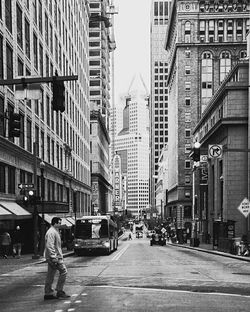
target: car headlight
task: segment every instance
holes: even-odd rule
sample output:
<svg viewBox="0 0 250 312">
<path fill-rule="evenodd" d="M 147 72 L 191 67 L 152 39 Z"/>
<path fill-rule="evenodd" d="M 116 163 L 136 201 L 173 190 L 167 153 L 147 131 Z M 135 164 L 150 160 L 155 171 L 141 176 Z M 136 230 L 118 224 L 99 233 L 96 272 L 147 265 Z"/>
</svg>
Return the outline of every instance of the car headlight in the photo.
<svg viewBox="0 0 250 312">
<path fill-rule="evenodd" d="M 104 246 L 107 248 L 111 247 L 110 246 L 110 243 L 107 241 L 108 242 L 104 242 Z"/>
</svg>

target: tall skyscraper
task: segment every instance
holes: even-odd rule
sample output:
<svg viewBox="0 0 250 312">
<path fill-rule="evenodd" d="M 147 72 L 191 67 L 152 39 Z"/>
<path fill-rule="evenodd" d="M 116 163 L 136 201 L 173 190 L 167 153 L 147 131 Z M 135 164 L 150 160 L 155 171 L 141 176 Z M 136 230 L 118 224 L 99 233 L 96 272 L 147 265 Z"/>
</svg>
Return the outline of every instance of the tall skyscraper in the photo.
<svg viewBox="0 0 250 312">
<path fill-rule="evenodd" d="M 98 0 L 89 0 L 90 10 L 89 37 L 89 51 L 90 89 L 91 113 L 90 117 L 91 123 L 91 130 L 90 134 L 91 146 L 91 180 L 93 195 L 93 207 L 96 212 L 104 214 L 112 209 L 112 204 L 111 195 L 112 191 L 110 175 L 110 134 L 113 134 L 110 131 L 110 95 L 111 87 L 110 83 L 111 79 L 111 54 L 115 48 L 115 43 L 112 30 L 113 8 L 113 4 L 111 0 L 100 1 Z"/>
<path fill-rule="evenodd" d="M 162 1 L 152 0 L 151 13 L 150 44 L 151 42 L 151 88 L 150 111 L 150 203 L 153 208 L 156 208 L 156 188 L 158 172 L 158 163 L 161 152 L 168 143 L 168 90 L 166 82 L 168 75 L 167 53 L 164 47 L 164 43 L 171 4 L 171 0 L 166 0 Z"/>
<path fill-rule="evenodd" d="M 148 102 L 148 94 L 141 76 L 136 76 L 133 80 L 128 94 L 124 98 L 125 106 L 123 112 L 123 125 L 121 130 L 116 137 L 115 142 L 115 148 L 116 152 L 121 158 L 121 170 L 123 178 L 126 180 L 126 188 L 125 192 L 126 196 L 126 209 L 131 212 L 135 216 L 140 217 L 143 211 L 148 207 L 149 201 L 149 125 Z"/>
<path fill-rule="evenodd" d="M 11 211 L 14 206 L 22 219 L 22 210 L 17 204 L 21 204 L 20 184 L 34 185 L 34 190 L 37 196 L 42 196 L 44 211 L 54 214 L 59 213 L 70 214 L 76 208 L 76 215 L 90 214 L 91 202 L 89 151 L 89 130 L 90 126 L 89 109 L 89 76 L 88 57 L 89 53 L 88 42 L 89 9 L 86 1 L 44 1 L 40 0 L 26 1 L 7 0 L 0 2 L 0 76 L 1 80 L 17 78 L 19 76 L 53 77 L 57 72 L 59 76 L 78 75 L 78 81 L 64 82 L 65 88 L 65 111 L 54 111 L 52 102 L 53 96 L 51 83 L 42 83 L 40 87 L 40 99 L 35 100 L 28 97 L 21 100 L 16 99 L 15 87 L 8 85 L 0 86 L 0 203 L 6 202 Z M 19 137 L 12 137 L 9 131 L 10 117 L 13 112 L 20 114 L 21 129 Z M 8 220 L 4 220 L 7 229 L 11 230 L 12 223 Z M 34 212 L 34 204 L 26 208 Z M 14 211 L 9 218 L 14 221 L 15 217 Z M 41 212 L 41 203 L 38 203 L 38 212 Z"/>
</svg>

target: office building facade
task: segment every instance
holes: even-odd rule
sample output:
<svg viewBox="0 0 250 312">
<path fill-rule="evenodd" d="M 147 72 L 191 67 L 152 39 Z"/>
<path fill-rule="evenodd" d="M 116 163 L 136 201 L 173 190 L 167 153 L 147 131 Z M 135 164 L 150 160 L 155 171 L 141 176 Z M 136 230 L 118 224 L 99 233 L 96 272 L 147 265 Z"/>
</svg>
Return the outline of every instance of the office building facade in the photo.
<svg viewBox="0 0 250 312">
<path fill-rule="evenodd" d="M 112 12 L 113 4 L 110 0 L 103 1 L 95 0 L 90 0 L 89 45 L 89 67 L 90 79 L 91 127 L 90 137 L 91 143 L 91 182 L 93 194 L 93 204 L 92 211 L 94 208 L 95 213 L 99 213 L 103 214 L 112 212 L 112 179 L 110 173 L 110 120 L 111 98 L 111 57 L 115 47 L 112 24 L 113 16 Z"/>
<path fill-rule="evenodd" d="M 1 79 L 13 79 L 19 76 L 46 77 L 53 77 L 57 71 L 59 76 L 67 76 L 78 75 L 78 81 L 65 81 L 65 112 L 54 111 L 52 103 L 53 96 L 51 83 L 44 83 L 40 85 L 40 99 L 32 100 L 28 97 L 21 100 L 17 100 L 14 86 L 0 86 L 0 206 L 3 201 L 7 209 L 11 210 L 15 205 L 17 214 L 22 204 L 22 197 L 18 184 L 33 184 L 36 196 L 43 196 L 43 208 L 45 213 L 77 216 L 91 213 L 91 192 L 89 146 L 90 118 L 89 97 L 88 31 L 89 15 L 89 8 L 86 1 L 15 1 L 7 0 L 0 3 L 0 71 Z M 20 137 L 10 137 L 9 127 L 12 111 L 21 115 L 21 126 Z M 13 212 L 13 216 L 2 221 L 1 215 L 0 227 L 11 229 L 16 221 L 22 218 Z M 27 210 L 34 213 L 34 205 L 28 205 Z M 38 213 L 41 213 L 41 204 L 38 203 Z M 41 194 L 42 181 L 45 188 Z M 17 200 L 20 205 L 16 206 Z"/>
<path fill-rule="evenodd" d="M 149 204 L 149 123 L 148 100 L 148 94 L 144 88 L 144 84 L 139 76 L 133 82 L 128 95 L 124 98 L 125 106 L 123 112 L 123 127 L 116 137 L 115 142 L 115 150 L 121 159 L 121 170 L 122 178 L 126 181 L 124 193 L 126 197 L 124 200 L 126 203 L 126 209 L 134 216 L 141 218 L 143 210 L 147 208 Z"/>
<path fill-rule="evenodd" d="M 170 0 L 159 1 L 153 0 L 151 7 L 151 20 L 150 35 L 151 77 L 150 120 L 150 203 L 152 208 L 156 208 L 160 214 L 161 205 L 156 199 L 156 191 L 158 180 L 158 165 L 160 157 L 162 151 L 168 143 L 168 89 L 166 83 L 168 72 L 167 53 L 164 47 L 164 40 L 165 38 L 171 4 Z"/>
<path fill-rule="evenodd" d="M 173 3 L 166 36 L 165 47 L 169 54 L 169 74 L 167 82 L 169 93 L 169 164 L 168 209 L 169 215 L 176 217 L 176 209 L 180 206 L 184 206 L 184 217 L 189 220 L 192 216 L 192 204 L 194 200 L 192 192 L 192 162 L 189 156 L 192 146 L 196 139 L 192 133 L 197 123 L 205 112 L 209 101 L 235 64 L 246 57 L 246 35 L 249 28 L 249 1 L 175 1 Z"/>
</svg>

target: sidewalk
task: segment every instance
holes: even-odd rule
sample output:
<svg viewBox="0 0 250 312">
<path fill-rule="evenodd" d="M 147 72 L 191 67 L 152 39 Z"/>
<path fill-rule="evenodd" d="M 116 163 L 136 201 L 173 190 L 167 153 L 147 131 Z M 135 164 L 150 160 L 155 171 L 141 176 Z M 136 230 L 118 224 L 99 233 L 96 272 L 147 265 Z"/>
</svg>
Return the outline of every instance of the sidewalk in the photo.
<svg viewBox="0 0 250 312">
<path fill-rule="evenodd" d="M 18 269 L 29 265 L 33 265 L 41 263 L 45 263 L 45 258 L 43 257 L 41 257 L 37 259 L 33 259 L 34 254 L 24 254 L 19 258 L 18 258 L 10 256 L 9 255 L 7 259 L 1 258 L 0 259 L 0 274 L 1 274 Z M 74 254 L 74 251 L 67 251 L 69 250 L 63 248 L 63 253 L 64 257 L 66 257 Z"/>
<path fill-rule="evenodd" d="M 244 256 L 240 256 L 224 252 L 216 250 L 213 249 L 213 245 L 211 244 L 200 243 L 199 247 L 191 247 L 189 243 L 179 244 L 175 243 L 167 242 L 167 245 L 178 246 L 176 247 L 191 249 L 199 251 L 217 255 L 240 260 L 248 262 L 250 262 L 250 257 Z"/>
</svg>

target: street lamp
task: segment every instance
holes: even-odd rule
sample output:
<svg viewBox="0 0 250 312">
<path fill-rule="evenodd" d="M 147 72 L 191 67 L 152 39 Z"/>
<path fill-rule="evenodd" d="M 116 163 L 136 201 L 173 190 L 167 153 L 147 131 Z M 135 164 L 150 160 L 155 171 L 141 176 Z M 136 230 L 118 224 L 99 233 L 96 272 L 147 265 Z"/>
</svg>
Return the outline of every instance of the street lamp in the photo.
<svg viewBox="0 0 250 312">
<path fill-rule="evenodd" d="M 45 190 L 45 180 L 44 176 L 45 164 L 42 160 L 40 163 L 41 179 L 41 209 L 42 215 L 41 232 L 41 236 L 40 251 L 40 255 L 42 256 L 45 244 L 44 240 L 45 238 L 45 225 L 44 212 L 44 208 Z"/>
</svg>

